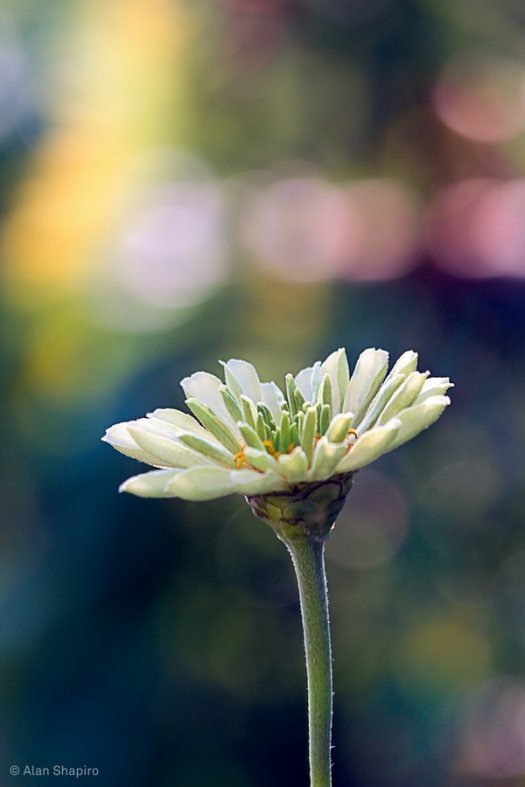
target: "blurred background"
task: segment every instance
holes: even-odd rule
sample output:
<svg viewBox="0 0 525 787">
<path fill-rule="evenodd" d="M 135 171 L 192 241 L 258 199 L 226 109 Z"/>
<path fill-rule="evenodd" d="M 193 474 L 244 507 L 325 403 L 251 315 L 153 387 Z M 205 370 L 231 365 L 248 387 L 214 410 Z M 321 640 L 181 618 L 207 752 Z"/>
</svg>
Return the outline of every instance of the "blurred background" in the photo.
<svg viewBox="0 0 525 787">
<path fill-rule="evenodd" d="M 4 0 L 0 11 L 1 509 L 0 637 L 2 718 L 0 784 L 15 784 L 8 765 L 98 767 L 100 775 L 89 782 L 112 787 L 300 787 L 307 784 L 305 678 L 296 590 L 286 550 L 238 497 L 198 504 L 118 496 L 118 483 L 141 468 L 98 441 L 107 426 L 162 406 L 184 407 L 178 380 L 198 368 L 218 372 L 217 358 L 243 357 L 256 363 L 264 378 L 277 380 L 344 345 L 352 362 L 365 346 L 419 350 L 422 368 L 454 379 L 453 405 L 436 427 L 359 475 L 327 550 L 335 658 L 334 782 L 340 787 L 520 787 L 525 784 L 525 410 L 525 8 L 521 0 L 479 0 L 457 4 L 428 0 L 59 0 Z"/>
</svg>

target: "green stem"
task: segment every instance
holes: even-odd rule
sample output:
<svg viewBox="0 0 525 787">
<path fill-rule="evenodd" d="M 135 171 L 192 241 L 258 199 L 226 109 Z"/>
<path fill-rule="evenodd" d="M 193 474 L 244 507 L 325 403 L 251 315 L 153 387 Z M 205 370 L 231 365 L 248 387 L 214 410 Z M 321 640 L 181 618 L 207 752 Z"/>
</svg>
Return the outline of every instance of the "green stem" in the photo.
<svg viewBox="0 0 525 787">
<path fill-rule="evenodd" d="M 310 787 L 331 787 L 332 674 L 332 668 L 328 600 L 324 561 L 324 540 L 310 537 L 287 540 L 286 544 L 290 552 L 295 570 L 299 589 L 306 659 L 308 692 Z"/>
</svg>

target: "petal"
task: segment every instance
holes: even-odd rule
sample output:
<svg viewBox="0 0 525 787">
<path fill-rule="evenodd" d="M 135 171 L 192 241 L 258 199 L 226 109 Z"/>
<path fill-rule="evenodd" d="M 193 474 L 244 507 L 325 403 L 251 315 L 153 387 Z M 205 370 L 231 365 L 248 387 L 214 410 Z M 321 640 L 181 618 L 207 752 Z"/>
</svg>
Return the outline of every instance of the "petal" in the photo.
<svg viewBox="0 0 525 787">
<path fill-rule="evenodd" d="M 230 476 L 237 492 L 248 496 L 255 495 L 266 494 L 273 492 L 282 491 L 288 488 L 287 482 L 281 477 L 271 472 L 261 473 L 247 469 L 230 471 Z"/>
<path fill-rule="evenodd" d="M 121 484 L 119 488 L 119 492 L 128 492 L 140 497 L 163 498 L 172 496 L 166 489 L 166 483 L 182 471 L 172 470 L 159 470 L 149 472 L 131 477 Z"/>
<path fill-rule="evenodd" d="M 345 350 L 342 347 L 327 357 L 321 366 L 321 375 L 328 374 L 331 382 L 332 390 L 332 406 L 334 414 L 339 412 L 349 383 L 349 368 Z"/>
<path fill-rule="evenodd" d="M 336 467 L 347 451 L 347 445 L 336 444 L 329 442 L 324 435 L 317 443 L 315 447 L 312 463 L 309 474 L 310 480 L 323 480 L 330 477 L 334 472 Z"/>
<path fill-rule="evenodd" d="M 207 406 L 195 399 L 189 399 L 185 401 L 189 408 L 195 415 L 206 429 L 228 450 L 235 454 L 241 447 L 237 434 L 240 439 L 240 433 L 237 427 L 232 428 L 230 425 L 232 423 L 230 418 L 228 423 L 222 420 Z"/>
<path fill-rule="evenodd" d="M 304 451 L 300 448 L 296 448 L 289 454 L 282 454 L 277 461 L 288 482 L 291 485 L 303 482 L 307 480 L 308 460 Z"/>
<path fill-rule="evenodd" d="M 329 441 L 336 443 L 342 442 L 346 437 L 352 422 L 353 416 L 352 412 L 347 414 L 340 414 L 335 416 L 332 420 L 326 433 L 326 436 Z"/>
<path fill-rule="evenodd" d="M 224 383 L 217 377 L 209 373 L 200 371 L 195 373 L 181 381 L 181 385 L 188 399 L 196 399 L 207 406 L 229 426 L 237 434 L 235 423 L 231 417 L 224 403 L 220 390 Z"/>
<path fill-rule="evenodd" d="M 359 357 L 347 388 L 343 402 L 343 412 L 355 412 L 357 421 L 360 418 L 379 388 L 385 377 L 388 363 L 388 354 L 385 350 L 369 348 L 361 353 Z"/>
<path fill-rule="evenodd" d="M 396 361 L 389 374 L 389 377 L 399 374 L 407 375 L 417 370 L 418 354 L 412 350 L 408 350 L 403 353 Z"/>
<path fill-rule="evenodd" d="M 194 466 L 197 464 L 210 464 L 209 460 L 191 450 L 191 449 L 178 443 L 174 438 L 158 433 L 156 434 L 138 427 L 130 426 L 128 430 L 130 435 L 137 445 L 149 454 L 155 457 L 154 465 L 165 467 L 186 468 Z"/>
<path fill-rule="evenodd" d="M 267 383 L 262 383 L 261 385 L 263 401 L 270 410 L 277 426 L 280 424 L 281 417 L 282 413 L 281 404 L 285 399 L 284 395 L 279 387 L 274 381 Z"/>
<path fill-rule="evenodd" d="M 235 359 L 231 359 L 225 363 L 221 362 L 224 368 L 226 382 L 229 388 L 234 392 L 237 397 L 242 393 L 256 403 L 263 400 L 260 380 L 255 367 L 250 363 L 243 360 Z"/>
<path fill-rule="evenodd" d="M 295 382 L 297 387 L 301 392 L 307 402 L 312 403 L 315 401 L 317 394 L 318 388 L 321 382 L 321 364 L 318 360 L 313 366 L 305 368 L 298 373 L 295 378 Z"/>
<path fill-rule="evenodd" d="M 439 395 L 427 398 L 422 403 L 416 404 L 409 408 L 398 413 L 395 420 L 400 420 L 400 427 L 397 436 L 387 450 L 391 451 L 414 437 L 437 420 L 441 415 L 446 407 L 450 404 L 450 400 L 448 396 Z"/>
<path fill-rule="evenodd" d="M 410 374 L 397 389 L 394 394 L 389 400 L 379 417 L 377 423 L 379 425 L 385 424 L 391 418 L 397 415 L 400 411 L 409 407 L 413 404 L 418 396 L 425 381 L 428 376 L 429 372 L 421 373 L 415 371 Z"/>
<path fill-rule="evenodd" d="M 147 418 L 166 423 L 165 430 L 176 435 L 181 430 L 188 432 L 192 432 L 202 437 L 214 439 L 199 423 L 195 418 L 188 414 L 172 408 L 159 408 L 147 414 Z M 176 427 L 173 429 L 168 427 Z"/>
<path fill-rule="evenodd" d="M 233 454 L 217 442 L 207 439 L 201 437 L 192 433 L 184 432 L 180 432 L 177 439 L 182 443 L 197 453 L 198 456 L 202 459 L 206 458 L 214 463 L 222 464 L 228 467 L 234 467 Z M 207 463 L 205 460 L 201 463 Z"/>
<path fill-rule="evenodd" d="M 195 467 L 179 473 L 171 478 L 166 485 L 166 490 L 170 496 L 192 501 L 201 501 L 221 497 L 236 492 L 230 475 L 232 471 L 225 468 L 213 467 Z"/>
<path fill-rule="evenodd" d="M 398 419 L 394 418 L 387 424 L 383 426 L 377 427 L 367 432 L 355 442 L 348 453 L 339 463 L 336 469 L 338 473 L 352 472 L 367 465 L 389 450 L 400 428 L 400 423 Z"/>
<path fill-rule="evenodd" d="M 248 446 L 245 450 L 245 455 L 250 465 L 262 472 L 271 471 L 284 476 L 285 474 L 278 461 L 265 450 L 262 451 Z"/>
<path fill-rule="evenodd" d="M 406 378 L 401 374 L 391 377 L 389 376 L 382 385 L 365 412 L 361 421 L 354 417 L 353 425 L 359 432 L 364 433 L 374 426 L 381 413 L 397 390 L 403 383 Z"/>
<path fill-rule="evenodd" d="M 450 381 L 448 377 L 432 377 L 425 381 L 421 390 L 414 404 L 419 404 L 432 396 L 443 395 L 450 388 L 455 386 Z"/>
<path fill-rule="evenodd" d="M 115 424 L 109 428 L 101 439 L 109 444 L 119 452 L 129 457 L 154 466 L 165 466 L 159 461 L 157 456 L 150 453 L 136 443 L 128 430 L 140 424 L 143 419 L 139 420 Z"/>
</svg>

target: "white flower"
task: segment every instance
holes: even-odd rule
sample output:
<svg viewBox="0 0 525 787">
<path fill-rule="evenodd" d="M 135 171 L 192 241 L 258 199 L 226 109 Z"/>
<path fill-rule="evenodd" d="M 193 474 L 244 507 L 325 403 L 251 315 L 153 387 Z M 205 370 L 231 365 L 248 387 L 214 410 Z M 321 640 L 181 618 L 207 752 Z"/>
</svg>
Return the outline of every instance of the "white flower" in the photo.
<svg viewBox="0 0 525 787">
<path fill-rule="evenodd" d="M 388 355 L 384 350 L 368 349 L 361 353 L 350 377 L 345 349 L 338 349 L 325 360 L 286 378 L 286 396 L 274 382 L 262 383 L 253 365 L 245 361 L 233 359 L 223 363 L 225 382 L 208 372 L 197 372 L 181 381 L 192 415 L 173 409 L 158 409 L 143 418 L 111 426 L 102 439 L 122 453 L 159 469 L 128 478 L 119 489 L 143 497 L 177 497 L 189 500 L 205 500 L 235 493 L 251 496 L 282 492 L 335 477 L 351 474 L 412 438 L 439 418 L 450 400 L 445 394 L 451 384 L 448 378 L 434 378 L 417 371 L 417 353 L 406 351 L 387 374 Z"/>
</svg>

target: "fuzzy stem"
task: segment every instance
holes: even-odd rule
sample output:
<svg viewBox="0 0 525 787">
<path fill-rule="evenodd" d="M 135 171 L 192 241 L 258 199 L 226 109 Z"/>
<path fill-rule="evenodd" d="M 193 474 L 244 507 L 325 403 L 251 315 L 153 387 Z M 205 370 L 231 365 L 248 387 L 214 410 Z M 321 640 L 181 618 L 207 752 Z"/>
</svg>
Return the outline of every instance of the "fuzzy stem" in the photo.
<svg viewBox="0 0 525 787">
<path fill-rule="evenodd" d="M 332 674 L 332 662 L 327 588 L 324 561 L 324 539 L 305 537 L 286 541 L 294 566 L 299 589 L 307 670 L 309 735 L 310 787 L 331 787 Z"/>
</svg>

